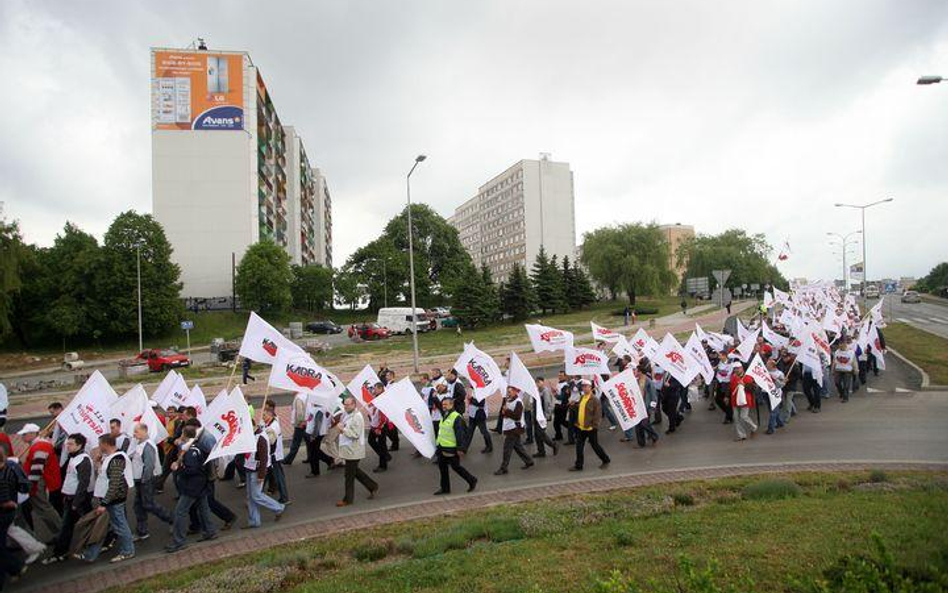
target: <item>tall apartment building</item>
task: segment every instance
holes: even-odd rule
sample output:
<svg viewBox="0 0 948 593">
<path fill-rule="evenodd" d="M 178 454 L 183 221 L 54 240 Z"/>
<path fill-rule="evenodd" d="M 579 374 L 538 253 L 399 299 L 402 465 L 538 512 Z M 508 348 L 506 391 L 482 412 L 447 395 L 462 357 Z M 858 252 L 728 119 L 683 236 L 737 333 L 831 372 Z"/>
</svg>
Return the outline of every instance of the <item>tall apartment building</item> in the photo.
<svg viewBox="0 0 948 593">
<path fill-rule="evenodd" d="M 529 270 L 542 246 L 550 256 L 556 255 L 561 259 L 565 256 L 573 257 L 575 252 L 575 228 L 573 174 L 568 163 L 551 161 L 548 155 L 542 154 L 539 160 L 521 160 L 480 187 L 478 193 L 458 207 L 447 221 L 458 230 L 461 242 L 477 265 L 486 264 L 495 279 L 506 279 L 515 264 L 519 264 Z"/>
<path fill-rule="evenodd" d="M 660 225 L 659 228 L 669 245 L 670 251 L 670 266 L 680 282 L 687 268 L 687 262 L 678 263 L 677 259 L 677 251 L 680 245 L 685 241 L 695 237 L 695 232 L 694 227 L 690 225 L 683 225 L 679 223 L 672 224 Z M 676 285 L 673 290 L 677 291 L 678 286 Z"/>
<path fill-rule="evenodd" d="M 292 127 L 283 125 L 261 75 L 247 53 L 153 48 L 151 54 L 152 102 L 152 180 L 154 217 L 162 226 L 174 250 L 173 259 L 182 268 L 183 297 L 216 297 L 232 295 L 232 261 L 239 261 L 249 246 L 267 237 L 288 251 L 295 263 L 330 263 L 319 256 L 332 252 L 324 243 L 331 241 L 328 225 L 320 215 L 328 210 L 324 179 L 319 187 L 300 137 Z"/>
</svg>

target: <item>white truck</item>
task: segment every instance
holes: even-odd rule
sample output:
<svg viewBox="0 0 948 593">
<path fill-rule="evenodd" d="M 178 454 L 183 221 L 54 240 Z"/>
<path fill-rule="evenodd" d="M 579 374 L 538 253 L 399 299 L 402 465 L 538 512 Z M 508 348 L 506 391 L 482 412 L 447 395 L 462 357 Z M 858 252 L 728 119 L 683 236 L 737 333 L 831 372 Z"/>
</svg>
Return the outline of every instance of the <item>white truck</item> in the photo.
<svg viewBox="0 0 948 593">
<path fill-rule="evenodd" d="M 379 309 L 378 313 L 377 322 L 379 326 L 387 328 L 391 333 L 406 334 L 410 334 L 412 330 L 412 323 L 414 322 L 419 333 L 429 330 L 429 322 L 426 317 L 425 310 L 421 308 L 415 308 L 413 316 L 411 307 L 389 307 Z"/>
</svg>

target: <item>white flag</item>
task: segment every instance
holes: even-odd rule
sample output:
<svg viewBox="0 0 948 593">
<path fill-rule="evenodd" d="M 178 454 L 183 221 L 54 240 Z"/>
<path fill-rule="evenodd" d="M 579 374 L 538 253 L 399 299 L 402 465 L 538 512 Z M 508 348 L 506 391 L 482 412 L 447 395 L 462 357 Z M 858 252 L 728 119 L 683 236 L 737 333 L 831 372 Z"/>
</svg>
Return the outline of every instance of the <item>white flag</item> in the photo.
<svg viewBox="0 0 948 593">
<path fill-rule="evenodd" d="M 884 356 L 885 350 L 882 345 L 878 330 L 875 323 L 872 323 L 869 332 L 870 342 L 872 347 L 871 354 L 875 357 L 878 368 L 884 370 L 885 366 Z"/>
<path fill-rule="evenodd" d="M 750 360 L 755 346 L 757 342 L 757 338 L 761 328 L 758 328 L 753 331 L 747 332 L 739 345 L 738 344 L 737 351 L 741 357 L 741 361 L 745 363 Z"/>
<path fill-rule="evenodd" d="M 633 364 L 637 364 L 641 356 L 640 352 L 631 345 L 625 336 L 620 335 L 619 339 L 610 351 L 620 357 L 630 356 Z"/>
<path fill-rule="evenodd" d="M 168 396 L 168 393 L 177 380 L 178 374 L 174 369 L 168 371 L 151 396 L 151 400 L 155 402 L 160 406 L 164 408 L 162 404 Z"/>
<path fill-rule="evenodd" d="M 568 346 L 572 346 L 574 342 L 574 336 L 572 332 L 565 331 L 550 327 L 534 324 L 526 324 L 525 327 L 532 344 L 534 351 L 538 353 L 543 352 L 562 351 Z"/>
<path fill-rule="evenodd" d="M 212 432 L 221 435 L 213 449 L 208 456 L 206 462 L 221 457 L 226 457 L 255 452 L 257 439 L 254 433 L 254 424 L 247 404 L 239 387 L 235 387 L 227 396 L 220 408 L 213 416 L 209 416 L 209 426 Z"/>
<path fill-rule="evenodd" d="M 594 349 L 578 347 L 571 347 L 566 349 L 565 354 L 565 372 L 570 375 L 611 374 L 607 362 L 607 356 L 602 352 Z"/>
<path fill-rule="evenodd" d="M 377 374 L 370 365 L 367 365 L 348 383 L 347 388 L 354 397 L 363 404 L 366 405 L 372 402 L 374 397 L 372 391 L 375 386 L 381 382 Z"/>
<path fill-rule="evenodd" d="M 254 361 L 267 364 L 274 364 L 280 355 L 289 351 L 300 353 L 304 352 L 301 348 L 284 336 L 254 312 L 251 313 L 241 344 L 239 355 Z"/>
<path fill-rule="evenodd" d="M 226 433 L 226 426 L 214 422 L 215 419 L 220 417 L 226 410 L 230 404 L 228 392 L 223 388 L 219 393 L 198 418 L 205 430 L 215 438 L 215 441 L 220 440 Z M 239 386 L 234 388 L 239 390 Z"/>
<path fill-rule="evenodd" d="M 121 419 L 123 432 L 132 437 L 135 424 L 142 423 L 149 427 L 149 439 L 153 442 L 158 443 L 169 437 L 166 429 L 151 407 L 147 394 L 141 384 L 137 384 L 116 401 L 110 409 L 111 417 Z"/>
<path fill-rule="evenodd" d="M 325 407 L 332 409 L 334 403 L 345 390 L 345 384 L 332 373 L 319 365 L 307 354 L 299 351 L 282 351 L 276 358 L 272 366 L 268 382 L 269 386 L 297 393 L 304 393 L 325 402 Z"/>
<path fill-rule="evenodd" d="M 880 296 L 879 300 L 870 310 L 869 315 L 875 326 L 884 328 L 886 325 L 882 312 L 882 307 L 884 300 L 885 296 Z"/>
<path fill-rule="evenodd" d="M 185 405 L 196 409 L 198 416 L 207 408 L 206 398 L 202 390 L 199 385 L 195 384 L 193 388 L 190 391 L 187 401 Z"/>
<path fill-rule="evenodd" d="M 590 320 L 590 324 L 592 331 L 594 341 L 599 341 L 609 343 L 614 343 L 618 341 L 621 336 L 618 332 L 598 325 Z"/>
<path fill-rule="evenodd" d="M 790 306 L 792 303 L 789 294 L 773 286 L 772 290 L 775 300 L 785 305 L 786 306 Z"/>
<path fill-rule="evenodd" d="M 96 369 L 70 402 L 57 417 L 56 421 L 66 434 L 81 433 L 87 438 L 90 448 L 97 446 L 98 437 L 109 432 L 110 411 L 112 406 L 117 400 L 118 396 L 100 371 Z"/>
<path fill-rule="evenodd" d="M 698 369 L 690 362 L 690 358 L 675 338 L 667 332 L 660 345 L 658 358 L 660 367 L 667 371 L 683 386 L 688 386 L 698 373 Z"/>
<path fill-rule="evenodd" d="M 758 353 L 748 367 L 746 373 L 751 376 L 757 385 L 768 395 L 770 403 L 771 409 L 776 409 L 780 404 L 782 397 L 782 390 L 777 385 L 763 361 Z"/>
<path fill-rule="evenodd" d="M 789 339 L 773 331 L 765 321 L 761 327 L 761 332 L 765 340 L 777 349 L 787 347 L 789 343 Z"/>
<path fill-rule="evenodd" d="M 537 422 L 542 428 L 546 427 L 547 422 L 543 412 L 540 394 L 535 381 L 527 368 L 515 352 L 511 350 L 510 359 L 510 364 L 507 381 L 508 385 L 516 388 L 533 398 L 534 402 L 534 412 Z"/>
<path fill-rule="evenodd" d="M 373 405 L 385 415 L 413 445 L 421 454 L 428 458 L 432 458 L 436 450 L 433 425 L 427 402 L 423 400 L 407 376 L 393 384 L 389 384 L 385 392 L 373 400 Z"/>
<path fill-rule="evenodd" d="M 739 318 L 735 318 L 736 324 L 737 335 L 737 339 L 741 342 L 745 340 L 747 336 L 750 332 L 743 324 Z"/>
<path fill-rule="evenodd" d="M 166 410 L 173 406 L 177 409 L 183 406 L 187 406 L 191 396 L 191 391 L 188 387 L 183 377 L 175 371 L 170 371 L 169 374 L 174 373 L 167 388 L 162 391 L 160 384 L 152 398 L 159 406 Z M 166 382 L 162 381 L 162 385 Z"/>
<path fill-rule="evenodd" d="M 684 348 L 693 361 L 704 380 L 705 384 L 710 384 L 714 375 L 714 371 L 706 352 L 695 332 L 693 332 L 686 343 Z"/>
<path fill-rule="evenodd" d="M 823 372 L 823 366 L 820 354 L 820 349 L 813 338 L 812 334 L 808 333 L 800 341 L 800 345 L 797 354 L 797 360 L 810 371 L 813 378 L 822 386 L 824 381 Z M 794 345 L 795 344 L 791 344 L 791 349 Z"/>
<path fill-rule="evenodd" d="M 776 303 L 775 299 L 770 292 L 765 291 L 763 297 L 763 304 L 765 308 L 769 309 L 773 307 Z"/>
<path fill-rule="evenodd" d="M 504 396 L 506 389 L 506 384 L 499 366 L 490 356 L 477 348 L 473 343 L 465 344 L 464 350 L 452 367 L 470 382 L 473 387 L 472 395 L 476 401 L 481 401 L 498 390 Z"/>
<path fill-rule="evenodd" d="M 629 368 L 600 385 L 600 390 L 607 398 L 623 431 L 633 428 L 647 416 L 647 409 L 633 369 Z"/>
<path fill-rule="evenodd" d="M 659 344 L 642 328 L 639 329 L 629 343 L 652 362 L 658 356 L 659 348 Z"/>
</svg>

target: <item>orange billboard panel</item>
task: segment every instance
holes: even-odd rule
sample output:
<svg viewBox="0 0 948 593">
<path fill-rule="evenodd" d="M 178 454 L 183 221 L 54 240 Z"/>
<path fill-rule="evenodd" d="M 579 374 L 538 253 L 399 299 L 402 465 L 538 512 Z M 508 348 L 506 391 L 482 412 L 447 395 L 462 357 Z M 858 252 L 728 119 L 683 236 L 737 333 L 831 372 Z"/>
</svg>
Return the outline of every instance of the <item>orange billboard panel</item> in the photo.
<svg viewBox="0 0 948 593">
<path fill-rule="evenodd" d="M 203 51 L 182 51 L 154 50 L 153 54 L 155 75 L 152 81 L 154 128 L 164 130 L 244 130 L 243 85 L 243 54 L 219 54 Z"/>
</svg>

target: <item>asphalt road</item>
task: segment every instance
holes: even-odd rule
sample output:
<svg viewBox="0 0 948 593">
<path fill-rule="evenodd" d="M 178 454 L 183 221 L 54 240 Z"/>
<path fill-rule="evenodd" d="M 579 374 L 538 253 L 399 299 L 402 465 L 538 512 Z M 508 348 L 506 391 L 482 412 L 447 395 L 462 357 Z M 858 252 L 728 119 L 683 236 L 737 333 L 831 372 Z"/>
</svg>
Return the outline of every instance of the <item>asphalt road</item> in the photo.
<svg viewBox="0 0 948 593">
<path fill-rule="evenodd" d="M 592 452 L 588 450 L 585 472 L 567 472 L 573 461 L 573 450 L 563 449 L 558 456 L 539 460 L 532 469 L 522 470 L 518 459 L 512 459 L 508 476 L 493 476 L 501 460 L 501 441 L 494 435 L 494 453 L 479 454 L 484 441 L 477 435 L 463 464 L 479 478 L 478 492 L 562 482 L 595 475 L 617 475 L 658 470 L 693 468 L 735 464 L 831 461 L 948 461 L 948 392 L 916 392 L 920 379 L 902 361 L 890 356 L 887 371 L 870 381 L 870 390 L 862 389 L 845 405 L 833 397 L 824 402 L 822 414 L 807 414 L 802 396 L 796 400 L 802 412 L 787 426 L 771 436 L 762 434 L 744 443 L 733 442 L 733 427 L 722 425 L 720 411 L 709 411 L 706 404 L 698 403 L 675 435 L 664 435 L 658 447 L 641 449 L 632 443 L 619 443 L 619 432 L 603 431 L 601 442 L 614 461 L 608 469 L 600 470 Z M 341 471 L 324 472 L 318 479 L 302 479 L 309 467 L 301 465 L 302 452 L 295 465 L 287 468 L 290 494 L 295 503 L 289 507 L 281 526 L 431 499 L 438 485 L 438 470 L 426 459 L 412 459 L 412 448 L 403 443 L 387 473 L 373 475 L 381 485 L 378 498 L 366 501 L 366 492 L 357 485 L 356 505 L 338 510 L 333 503 L 342 497 L 343 479 Z M 94 578 L 94 573 L 111 569 L 104 560 L 90 566 L 71 560 L 52 569 L 38 566 L 9 590 L 22 591 L 82 575 Z M 170 541 L 167 530 L 151 519 L 152 537 L 136 548 L 140 558 L 163 554 L 162 547 Z M 246 514 L 244 492 L 227 481 L 217 486 L 217 497 L 233 509 L 242 521 Z M 255 533 L 236 529 L 222 534 L 222 538 L 248 537 Z M 367 471 L 374 466 L 377 458 L 370 450 L 362 465 Z M 456 496 L 464 496 L 462 482 L 452 475 Z M 169 507 L 173 502 L 171 488 L 159 500 Z M 274 525 L 271 514 L 264 513 L 264 530 Z"/>
<path fill-rule="evenodd" d="M 883 307 L 884 314 L 889 320 L 903 322 L 948 339 L 948 306 L 928 302 L 914 303 L 901 303 L 899 295 L 887 295 Z"/>
</svg>

